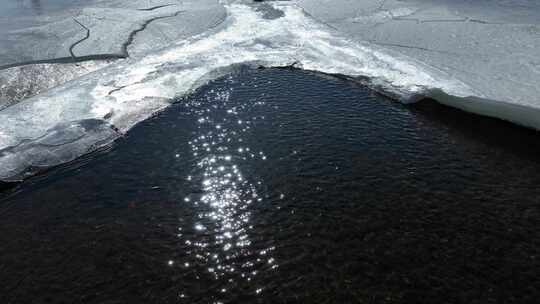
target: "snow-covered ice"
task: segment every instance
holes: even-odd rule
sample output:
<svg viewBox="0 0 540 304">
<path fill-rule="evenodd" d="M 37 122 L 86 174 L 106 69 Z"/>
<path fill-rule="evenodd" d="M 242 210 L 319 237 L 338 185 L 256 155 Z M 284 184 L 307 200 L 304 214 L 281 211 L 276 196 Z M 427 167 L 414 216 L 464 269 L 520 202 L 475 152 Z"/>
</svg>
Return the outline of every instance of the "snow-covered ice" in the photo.
<svg viewBox="0 0 540 304">
<path fill-rule="evenodd" d="M 136 43 L 127 47 L 135 56 L 105 66 L 0 111 L 0 180 L 17 180 L 24 177 L 28 169 L 67 161 L 109 143 L 134 125 L 166 107 L 177 97 L 187 94 L 210 79 L 223 75 L 239 64 L 274 66 L 292 65 L 314 71 L 367 78 L 372 87 L 390 94 L 403 102 L 412 102 L 424 97 L 431 97 L 443 103 L 476 113 L 500 118 L 540 130 L 540 104 L 537 87 L 529 84 L 538 83 L 540 75 L 534 67 L 537 59 L 529 46 L 538 48 L 538 25 L 533 25 L 534 18 L 518 24 L 495 24 L 495 12 L 485 17 L 480 9 L 474 9 L 460 2 L 453 6 L 443 1 L 427 3 L 420 1 L 346 1 L 302 0 L 253 5 L 250 0 L 220 5 L 212 0 L 210 5 L 224 9 L 209 9 L 193 4 L 191 22 L 203 16 L 213 17 L 197 25 L 196 29 L 166 38 L 155 37 L 146 29 L 133 38 Z M 154 30 L 167 36 L 174 32 L 174 26 L 183 24 L 179 15 L 172 23 L 155 24 Z M 517 49 L 521 49 L 522 57 L 516 56 Z M 167 6 L 151 10 L 171 9 Z M 522 67 L 510 67 L 522 62 Z M 493 11 L 502 10 L 498 5 Z M 502 40 L 506 37 L 517 41 Z M 513 84 L 506 83 L 506 76 Z"/>
<path fill-rule="evenodd" d="M 299 0 L 299 4 L 309 14 L 321 22 L 325 23 L 354 40 L 365 41 L 390 49 L 445 72 L 450 76 L 465 83 L 473 89 L 485 102 L 462 101 L 458 103 L 444 99 L 438 100 L 447 104 L 480 114 L 493 116 L 538 129 L 538 111 L 527 112 L 540 107 L 540 23 L 540 2 L 535 0 L 432 0 L 387 0 L 373 1 L 351 0 Z M 510 109 L 517 114 L 503 113 Z"/>
</svg>

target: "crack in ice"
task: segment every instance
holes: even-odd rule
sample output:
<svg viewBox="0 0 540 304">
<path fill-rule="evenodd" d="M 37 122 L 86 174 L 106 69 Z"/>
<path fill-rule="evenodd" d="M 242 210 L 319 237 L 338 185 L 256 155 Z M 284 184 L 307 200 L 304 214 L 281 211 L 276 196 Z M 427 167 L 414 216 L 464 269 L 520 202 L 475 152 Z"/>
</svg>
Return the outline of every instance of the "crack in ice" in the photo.
<svg viewBox="0 0 540 304">
<path fill-rule="evenodd" d="M 0 152 L 26 141 L 32 142 L 53 130 L 60 132 L 65 123 L 91 119 L 114 127 L 118 133 L 124 133 L 136 124 L 170 105 L 175 97 L 184 96 L 207 81 L 228 73 L 230 69 L 242 64 L 270 67 L 296 66 L 303 69 L 369 79 L 369 84 L 400 97 L 404 101 L 417 99 L 421 95 L 444 94 L 460 98 L 471 96 L 483 97 L 481 93 L 474 92 L 471 88 L 441 71 L 369 43 L 360 43 L 352 41 L 306 15 L 301 8 L 293 4 L 273 3 L 274 8 L 283 11 L 283 16 L 275 19 L 267 19 L 247 5 L 236 4 L 228 5 L 228 25 L 222 30 L 203 34 L 180 41 L 168 48 L 138 59 L 129 59 L 114 63 L 98 71 L 79 78 L 76 82 L 70 82 L 8 108 L 0 112 Z M 11 169 L 7 171 L 0 166 L 0 180 L 22 172 L 34 160 L 23 158 L 17 163 L 9 163 Z M 0 164 L 17 161 L 12 155 L 1 155 Z M 131 41 L 136 34 L 145 29 L 144 25 L 131 34 Z M 89 151 L 80 149 L 83 154 Z M 95 134 L 94 138 L 103 138 Z M 152 19 L 167 18 L 163 16 Z"/>
</svg>

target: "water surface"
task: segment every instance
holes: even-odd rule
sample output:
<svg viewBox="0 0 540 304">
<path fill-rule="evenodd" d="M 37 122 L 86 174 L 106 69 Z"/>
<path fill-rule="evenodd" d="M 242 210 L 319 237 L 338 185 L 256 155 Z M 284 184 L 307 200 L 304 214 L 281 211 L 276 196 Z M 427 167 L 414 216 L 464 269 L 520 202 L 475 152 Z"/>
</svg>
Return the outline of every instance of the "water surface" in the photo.
<svg viewBox="0 0 540 304">
<path fill-rule="evenodd" d="M 232 75 L 214 81 L 153 118 L 137 126 L 111 148 L 29 180 L 16 189 L 5 193 L 0 205 L 0 296 L 2 303 L 243 303 L 263 302 L 360 303 L 450 303 L 533 302 L 539 294 L 540 149 L 538 134 L 500 122 L 425 103 L 409 108 L 376 95 L 361 85 L 307 72 L 278 69 L 260 70 L 242 69 Z"/>
</svg>

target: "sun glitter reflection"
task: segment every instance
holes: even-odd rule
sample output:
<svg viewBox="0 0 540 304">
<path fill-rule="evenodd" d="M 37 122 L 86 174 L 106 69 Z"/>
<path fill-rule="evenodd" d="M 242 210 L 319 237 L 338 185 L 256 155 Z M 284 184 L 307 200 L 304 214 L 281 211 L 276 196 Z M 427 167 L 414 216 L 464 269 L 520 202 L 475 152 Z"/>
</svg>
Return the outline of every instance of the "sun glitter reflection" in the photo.
<svg viewBox="0 0 540 304">
<path fill-rule="evenodd" d="M 251 213 L 249 208 L 254 204 L 263 203 L 262 198 L 258 195 L 256 185 L 260 185 L 262 181 L 252 181 L 241 173 L 241 165 L 247 166 L 247 161 L 265 161 L 266 155 L 262 151 L 253 153 L 243 137 L 249 134 L 251 121 L 245 119 L 245 110 L 251 106 L 248 101 L 241 105 L 231 105 L 230 96 L 232 88 L 222 91 L 211 90 L 206 95 L 206 100 L 190 101 L 188 106 L 191 113 L 195 115 L 197 126 L 193 139 L 189 143 L 193 156 L 198 160 L 196 170 L 186 177 L 199 191 L 184 198 L 184 204 L 191 204 L 197 211 L 196 221 L 192 228 L 196 239 L 185 240 L 185 244 L 190 248 L 187 259 L 196 261 L 198 268 L 194 271 L 205 272 L 200 276 L 209 277 L 217 281 L 215 292 L 224 293 L 230 292 L 237 285 L 253 284 L 253 296 L 264 292 L 264 286 L 257 285 L 255 278 L 261 269 L 275 269 L 279 266 L 270 255 L 274 248 L 261 247 L 261 245 L 253 246 L 249 234 L 253 227 L 250 222 Z M 189 291 L 181 290 L 182 295 L 187 296 Z"/>
</svg>

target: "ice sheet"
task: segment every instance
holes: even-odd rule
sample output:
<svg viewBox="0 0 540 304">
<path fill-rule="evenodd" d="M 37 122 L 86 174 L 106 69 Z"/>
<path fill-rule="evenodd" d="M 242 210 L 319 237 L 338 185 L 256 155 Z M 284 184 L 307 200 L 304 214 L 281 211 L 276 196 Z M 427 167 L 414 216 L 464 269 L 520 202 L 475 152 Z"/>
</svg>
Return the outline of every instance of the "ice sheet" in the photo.
<svg viewBox="0 0 540 304">
<path fill-rule="evenodd" d="M 332 24 L 330 20 L 322 20 L 294 2 L 272 2 L 272 11 L 257 6 L 237 3 L 226 5 L 228 17 L 219 28 L 175 42 L 168 48 L 153 52 L 141 52 L 139 57 L 120 61 L 0 111 L 0 162 L 10 166 L 0 166 L 0 179 L 6 180 L 23 176 L 28 168 L 67 160 L 92 150 L 91 141 L 96 140 L 101 145 L 116 138 L 110 133 L 113 129 L 117 135 L 126 132 L 134 125 L 166 107 L 177 97 L 185 95 L 211 79 L 227 73 L 233 67 L 240 64 L 272 66 L 294 65 L 301 68 L 327 73 L 361 77 L 369 80 L 369 84 L 375 88 L 391 94 L 404 102 L 411 102 L 423 97 L 432 97 L 443 103 L 477 113 L 501 118 L 540 130 L 539 108 L 534 101 L 499 100 L 490 92 L 450 70 L 427 64 L 413 56 L 406 56 L 379 43 L 353 38 Z M 99 121 L 102 128 L 95 128 L 85 136 L 86 128 L 78 129 L 83 135 L 76 141 L 61 136 L 56 140 L 60 130 L 82 121 Z M 385 20 L 394 15 L 404 18 L 414 11 L 396 7 L 386 14 L 382 13 L 368 20 Z M 55 149 L 51 156 L 50 149 L 41 149 L 40 141 L 43 137 L 55 141 Z M 349 14 L 352 20 L 358 20 L 358 14 Z M 84 142 L 80 149 L 76 142 Z"/>
</svg>

